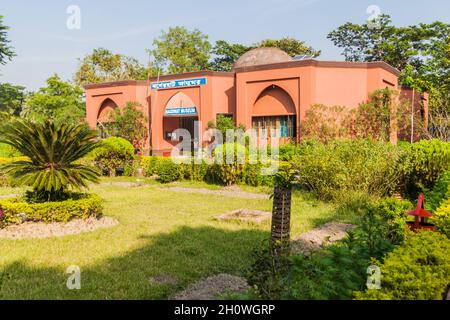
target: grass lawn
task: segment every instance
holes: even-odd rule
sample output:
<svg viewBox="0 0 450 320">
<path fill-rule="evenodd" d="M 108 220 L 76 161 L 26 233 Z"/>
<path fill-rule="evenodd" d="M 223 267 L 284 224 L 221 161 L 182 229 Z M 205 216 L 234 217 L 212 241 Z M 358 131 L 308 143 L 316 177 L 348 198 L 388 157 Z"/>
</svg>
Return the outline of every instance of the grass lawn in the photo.
<svg viewBox="0 0 450 320">
<path fill-rule="evenodd" d="M 271 211 L 271 200 L 231 198 L 210 195 L 172 192 L 167 187 L 148 180 L 143 187 L 133 188 L 110 184 L 111 178 L 91 190 L 104 198 L 104 214 L 115 218 L 121 223 L 117 226 L 85 234 L 40 240 L 0 240 L 0 299 L 165 299 L 184 288 L 190 283 L 204 277 L 224 272 L 240 276 L 251 263 L 252 252 L 269 236 L 270 222 L 260 225 L 241 223 L 218 222 L 211 218 L 215 215 L 241 208 Z M 299 193 L 294 193 L 292 225 L 294 236 L 332 220 L 339 220 L 332 205 L 319 202 Z M 81 290 L 70 291 L 66 287 L 67 277 L 66 268 L 74 264 L 81 268 Z M 179 282 L 175 285 L 163 285 L 150 281 L 151 277 L 163 275 L 175 277 Z M 215 188 L 202 183 L 185 182 L 176 185 L 193 188 Z M 0 188 L 0 194 L 12 194 L 19 190 Z M 264 189 L 245 187 L 245 191 L 260 192 Z M 128 179 L 120 178 L 113 181 L 125 181 Z"/>
</svg>

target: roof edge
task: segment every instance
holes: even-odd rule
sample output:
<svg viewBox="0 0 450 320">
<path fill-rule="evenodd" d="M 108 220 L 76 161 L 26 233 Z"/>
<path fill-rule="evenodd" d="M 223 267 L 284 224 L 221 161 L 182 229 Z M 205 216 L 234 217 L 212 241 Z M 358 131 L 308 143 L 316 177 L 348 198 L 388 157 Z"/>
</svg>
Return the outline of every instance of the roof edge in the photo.
<svg viewBox="0 0 450 320">
<path fill-rule="evenodd" d="M 294 67 L 301 67 L 312 66 L 323 67 L 346 68 L 381 68 L 398 76 L 402 73 L 397 69 L 387 63 L 383 61 L 365 62 L 334 61 L 324 61 L 313 59 L 308 59 L 306 60 L 284 62 L 272 64 L 252 66 L 242 67 L 233 70 L 237 73 L 266 70 L 271 69 L 278 69 Z"/>
</svg>

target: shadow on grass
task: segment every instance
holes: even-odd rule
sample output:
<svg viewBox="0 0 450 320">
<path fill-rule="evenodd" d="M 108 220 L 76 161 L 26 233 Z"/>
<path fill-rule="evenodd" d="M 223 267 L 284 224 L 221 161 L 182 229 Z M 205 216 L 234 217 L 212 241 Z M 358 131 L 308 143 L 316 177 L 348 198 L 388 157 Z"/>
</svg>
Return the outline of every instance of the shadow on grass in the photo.
<svg viewBox="0 0 450 320">
<path fill-rule="evenodd" d="M 52 267 L 31 267 L 25 260 L 17 261 L 0 270 L 0 299 L 166 299 L 182 289 L 192 282 L 211 275 L 222 273 L 241 275 L 252 262 L 252 254 L 270 234 L 256 230 L 248 230 L 230 231 L 208 227 L 195 228 L 183 227 L 172 233 L 143 237 L 144 245 L 138 249 L 123 255 L 114 257 L 95 265 L 81 266 L 81 290 L 69 290 L 65 285 L 70 274 L 65 274 L 68 265 L 60 265 L 57 260 Z M 152 280 L 153 276 L 157 279 L 174 279 L 167 283 Z M 73 261 L 71 265 L 77 265 L 77 261 Z M 70 248 L 67 250 L 77 250 L 77 248 Z"/>
</svg>

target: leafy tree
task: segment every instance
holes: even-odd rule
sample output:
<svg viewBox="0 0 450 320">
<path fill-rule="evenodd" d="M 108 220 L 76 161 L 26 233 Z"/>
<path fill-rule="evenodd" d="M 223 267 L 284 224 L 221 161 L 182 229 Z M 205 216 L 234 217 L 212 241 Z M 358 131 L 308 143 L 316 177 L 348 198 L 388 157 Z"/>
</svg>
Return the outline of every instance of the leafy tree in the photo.
<svg viewBox="0 0 450 320">
<path fill-rule="evenodd" d="M 0 64 L 5 65 L 8 60 L 10 61 L 15 55 L 13 48 L 9 45 L 10 39 L 9 41 L 8 36 L 7 32 L 9 29 L 9 27 L 4 25 L 3 23 L 3 19 L 4 17 L 0 15 Z"/>
<path fill-rule="evenodd" d="M 0 117 L 4 117 L 8 118 L 11 116 L 17 116 L 21 113 L 23 103 L 25 99 L 24 87 L 20 86 L 16 86 L 9 83 L 2 83 L 0 86 Z"/>
<path fill-rule="evenodd" d="M 61 80 L 57 75 L 55 75 L 46 80 L 48 86 L 40 88 L 37 92 L 30 95 L 25 102 L 21 115 L 22 116 L 30 120 L 42 122 L 46 120 L 52 120 L 57 123 L 77 123 L 84 120 L 85 114 L 85 104 L 83 101 L 83 90 L 77 86 Z"/>
<path fill-rule="evenodd" d="M 149 72 L 151 76 L 155 73 L 154 69 L 150 67 L 148 68 L 144 67 L 137 59 L 119 54 L 115 54 L 108 50 L 103 48 L 93 49 L 93 53 L 85 56 L 80 62 L 79 68 L 75 75 L 75 82 L 80 86 L 87 85 L 85 84 L 125 80 L 144 80 L 148 78 Z"/>
<path fill-rule="evenodd" d="M 346 23 L 328 34 L 328 38 L 337 46 L 343 49 L 343 54 L 347 61 L 385 61 L 401 71 L 407 71 L 400 79 L 402 83 L 411 82 L 413 76 L 422 80 L 419 84 L 418 79 L 414 82 L 423 90 L 427 90 L 431 86 L 436 86 L 448 78 L 450 67 L 449 51 L 450 25 L 437 21 L 430 24 L 421 24 L 414 26 L 397 27 L 392 24 L 392 18 L 388 15 L 382 15 L 369 23 L 361 24 Z"/>
<path fill-rule="evenodd" d="M 119 108 L 115 109 L 113 115 L 112 113 L 111 118 L 114 128 L 114 133 L 118 136 L 127 140 L 132 143 L 133 147 L 137 150 L 143 150 L 145 146 L 148 136 L 148 128 L 144 125 L 147 121 L 146 117 L 142 111 L 137 108 L 141 105 L 137 102 L 127 102 L 125 108 Z"/>
<path fill-rule="evenodd" d="M 153 42 L 155 49 L 150 51 L 156 61 L 156 64 L 170 73 L 181 73 L 193 71 L 204 70 L 208 68 L 208 64 L 211 54 L 211 45 L 208 40 L 208 36 L 197 29 L 190 31 L 184 27 L 176 26 L 178 27 L 170 27 L 167 32 L 163 32 L 161 36 Z"/>
<path fill-rule="evenodd" d="M 318 57 L 321 53 L 321 51 L 316 50 L 311 47 L 306 45 L 306 43 L 293 38 L 286 37 L 279 39 L 267 39 L 260 42 L 255 45 L 257 47 L 275 47 L 280 49 L 286 52 L 292 57 L 305 55 L 314 57 Z"/>
<path fill-rule="evenodd" d="M 215 58 L 211 61 L 209 69 L 216 71 L 228 71 L 232 70 L 234 64 L 239 57 L 248 51 L 254 48 L 253 46 L 247 46 L 240 44 L 231 44 L 223 40 L 218 40 L 212 50 L 214 57 Z"/>
<path fill-rule="evenodd" d="M 70 188 L 74 189 L 87 188 L 89 182 L 98 182 L 99 173 L 95 168 L 75 162 L 82 158 L 95 149 L 97 145 L 94 140 L 97 134 L 84 125 L 73 125 L 65 123 L 58 125 L 51 121 L 37 122 L 20 119 L 15 119 L 0 128 L 0 142 L 11 146 L 30 159 L 6 164 L 2 168 L 22 185 L 31 186 L 37 199 L 43 201 L 55 201 L 63 199 Z"/>
</svg>

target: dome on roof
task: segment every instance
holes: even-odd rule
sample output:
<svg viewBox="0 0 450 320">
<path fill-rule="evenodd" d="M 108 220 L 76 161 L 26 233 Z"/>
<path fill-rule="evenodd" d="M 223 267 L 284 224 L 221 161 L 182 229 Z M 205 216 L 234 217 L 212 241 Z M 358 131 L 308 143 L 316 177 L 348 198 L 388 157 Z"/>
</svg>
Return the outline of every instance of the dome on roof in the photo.
<svg viewBox="0 0 450 320">
<path fill-rule="evenodd" d="M 287 53 L 282 50 L 278 48 L 272 47 L 264 47 L 260 48 L 253 49 L 247 52 L 240 57 L 235 63 L 233 68 L 239 68 L 241 67 L 252 66 L 269 64 L 292 61 L 292 59 Z"/>
</svg>

